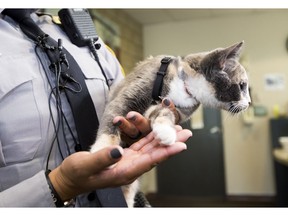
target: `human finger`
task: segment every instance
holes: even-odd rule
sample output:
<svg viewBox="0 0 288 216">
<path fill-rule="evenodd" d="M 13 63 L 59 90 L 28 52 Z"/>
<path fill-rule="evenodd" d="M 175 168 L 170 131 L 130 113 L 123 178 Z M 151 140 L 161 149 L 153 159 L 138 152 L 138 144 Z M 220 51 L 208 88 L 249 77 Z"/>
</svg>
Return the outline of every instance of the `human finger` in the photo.
<svg viewBox="0 0 288 216">
<path fill-rule="evenodd" d="M 143 153 L 133 161 L 133 167 L 132 167 L 128 170 L 127 171 L 127 176 L 130 176 L 130 178 L 136 177 L 141 175 L 144 173 L 149 171 L 154 167 L 160 163 L 177 154 L 181 152 L 186 150 L 187 148 L 186 144 L 181 142 L 176 142 L 175 144 L 167 146 L 159 145 L 154 148 L 155 149 L 148 151 L 150 152 Z"/>
<path fill-rule="evenodd" d="M 132 144 L 129 148 L 133 149 L 134 151 L 138 151 L 146 145 L 150 143 L 154 139 L 154 135 L 152 132 L 150 133 L 146 136 L 136 142 Z"/>
<path fill-rule="evenodd" d="M 179 123 L 180 119 L 179 113 L 178 112 L 174 104 L 171 100 L 170 98 L 166 97 L 164 98 L 163 98 L 161 103 L 162 107 L 165 107 L 170 109 L 173 113 L 175 117 L 175 123 Z"/>
<path fill-rule="evenodd" d="M 134 111 L 130 111 L 126 116 L 127 119 L 137 128 L 139 132 L 141 132 L 143 136 L 147 135 L 151 130 L 150 121 L 142 115 L 139 113 Z"/>
<path fill-rule="evenodd" d="M 123 154 L 123 149 L 119 146 L 109 146 L 98 151 L 90 154 L 90 156 L 85 162 L 85 168 L 88 173 L 96 173 L 105 169 L 114 164 L 120 160 Z"/>
<path fill-rule="evenodd" d="M 168 148 L 170 145 L 168 145 L 160 144 L 158 140 L 155 139 L 144 145 L 140 148 L 142 149 L 138 149 L 143 153 L 149 153 L 151 151 L 155 151 L 156 148 L 158 148 L 158 146 L 166 148 Z M 192 136 L 192 132 L 189 130 L 187 129 L 183 129 L 185 130 L 178 131 L 177 134 L 176 138 L 176 142 L 185 142 Z M 176 143 L 172 144 L 171 145 L 176 145 L 174 144 Z M 156 151 L 158 151 L 157 149 Z"/>
<path fill-rule="evenodd" d="M 112 165 L 119 161 L 122 157 L 123 153 L 123 149 L 119 146 L 110 146 L 93 153 L 88 152 L 84 151 L 73 154 L 66 158 L 62 163 L 62 164 L 50 172 L 49 177 L 55 189 L 63 200 L 67 200 L 77 195 L 88 191 L 92 188 L 99 188 L 105 185 L 106 181 L 99 178 L 97 182 L 91 184 L 94 175 L 100 176 L 98 175 L 105 170 L 109 170 L 108 168 Z"/>
<path fill-rule="evenodd" d="M 142 153 L 150 151 L 150 149 L 152 149 L 159 144 L 159 141 L 158 141 L 154 139 L 154 135 L 152 132 L 145 137 L 136 142 L 132 145 L 129 147 L 135 151 L 140 151 L 140 149 Z M 190 130 L 186 129 L 182 129 L 178 131 L 177 132 L 177 136 L 176 141 L 181 142 L 185 142 L 192 136 L 192 132 Z M 179 128 L 181 128 L 180 125 Z M 164 145 L 163 145 L 164 147 L 166 146 Z M 174 145 L 173 143 L 172 145 Z"/>
<path fill-rule="evenodd" d="M 193 134 L 191 130 L 185 129 L 181 129 L 183 130 L 180 130 L 177 132 L 177 136 L 176 141 L 181 142 L 186 142 Z"/>
<path fill-rule="evenodd" d="M 148 119 L 147 119 L 139 113 L 137 112 L 132 111 L 127 114 L 125 119 L 123 116 L 118 116 L 113 119 L 113 123 L 118 126 L 121 132 L 121 138 L 127 146 L 129 146 L 141 138 L 147 135 L 151 130 L 150 123 Z"/>
<path fill-rule="evenodd" d="M 134 124 L 133 124 L 124 117 L 122 116 L 116 116 L 113 120 L 113 124 L 117 126 L 120 130 L 120 131 L 129 137 L 135 137 L 139 132 L 137 128 L 136 128 Z"/>
</svg>

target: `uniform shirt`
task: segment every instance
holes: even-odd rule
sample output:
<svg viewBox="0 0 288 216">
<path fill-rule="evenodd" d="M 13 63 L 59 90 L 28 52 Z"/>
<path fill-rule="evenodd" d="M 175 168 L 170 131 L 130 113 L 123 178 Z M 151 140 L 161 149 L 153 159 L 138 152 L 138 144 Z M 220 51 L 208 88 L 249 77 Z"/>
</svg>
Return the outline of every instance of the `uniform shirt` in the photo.
<svg viewBox="0 0 288 216">
<path fill-rule="evenodd" d="M 47 161 L 47 157 L 55 135 L 55 131 L 53 126 L 52 115 L 56 118 L 57 114 L 53 100 L 49 101 L 49 96 L 51 90 L 44 71 L 40 62 L 35 53 L 35 44 L 27 36 L 23 34 L 17 23 L 5 15 L 0 21 L 0 142 L 0 206 L 6 207 L 13 206 L 55 206 L 53 202 L 44 172 Z M 76 60 L 84 73 L 86 78 L 86 83 L 97 111 L 98 118 L 101 118 L 107 98 L 108 88 L 104 78 L 98 65 L 89 52 L 88 48 L 84 47 L 80 48 L 72 44 L 60 27 L 54 24 L 49 16 L 43 16 L 39 17 L 32 13 L 32 17 L 42 30 L 56 40 L 61 38 L 63 42 L 63 46 L 69 51 Z M 102 45 L 98 52 L 101 64 L 112 86 L 113 85 L 124 78 L 118 61 L 105 47 L 100 38 L 99 41 Z M 63 161 L 57 144 L 54 144 L 49 161 L 49 169 L 53 169 Z M 72 113 L 65 97 L 62 100 L 63 111 L 75 135 L 76 133 Z M 77 206 L 93 206 L 94 204 L 88 201 L 86 194 L 77 198 Z M 69 135 L 67 127 L 64 127 L 68 142 L 68 147 L 72 154 L 74 151 L 74 143 L 71 135 Z M 61 145 L 63 156 L 66 157 L 69 152 L 66 146 Z M 48 110 L 51 105 L 52 111 Z M 60 141 L 64 138 L 59 137 Z"/>
</svg>

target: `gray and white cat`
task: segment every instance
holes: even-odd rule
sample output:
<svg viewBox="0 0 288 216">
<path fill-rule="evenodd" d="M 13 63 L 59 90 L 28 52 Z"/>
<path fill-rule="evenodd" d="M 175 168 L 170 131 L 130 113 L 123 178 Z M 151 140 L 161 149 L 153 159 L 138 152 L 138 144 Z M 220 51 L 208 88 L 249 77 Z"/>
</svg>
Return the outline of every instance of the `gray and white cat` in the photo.
<svg viewBox="0 0 288 216">
<path fill-rule="evenodd" d="M 199 107 L 200 103 L 204 106 L 226 110 L 233 114 L 235 114 L 247 109 L 251 101 L 248 89 L 248 78 L 245 69 L 239 62 L 239 58 L 243 42 L 241 42 L 226 48 L 218 48 L 214 50 L 206 52 L 191 54 L 184 57 L 176 57 L 170 56 L 172 60 L 167 69 L 167 73 L 163 80 L 162 97 L 168 97 L 174 104 L 179 114 L 180 122 L 183 122 L 191 117 L 194 111 Z M 130 111 L 136 111 L 141 113 L 151 121 L 151 127 L 155 136 L 163 145 L 172 145 L 176 140 L 175 117 L 170 109 L 162 107 L 160 103 L 152 105 L 152 91 L 156 75 L 159 70 L 163 56 L 156 56 L 139 63 L 132 72 L 127 75 L 125 79 L 110 92 L 109 100 L 101 120 L 96 141 L 91 148 L 91 153 L 110 145 L 119 145 L 121 142 L 120 133 L 117 126 L 113 125 L 112 121 L 115 116 L 124 116 Z M 129 207 L 133 207 L 133 201 L 137 188 L 137 182 L 123 189 L 126 200 Z"/>
</svg>

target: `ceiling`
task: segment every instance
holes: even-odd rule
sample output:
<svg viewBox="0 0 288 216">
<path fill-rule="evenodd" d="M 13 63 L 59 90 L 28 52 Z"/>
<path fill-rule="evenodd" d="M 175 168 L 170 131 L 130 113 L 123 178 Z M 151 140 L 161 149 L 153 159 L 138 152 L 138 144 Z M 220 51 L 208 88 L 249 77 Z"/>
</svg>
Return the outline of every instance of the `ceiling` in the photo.
<svg viewBox="0 0 288 216">
<path fill-rule="evenodd" d="M 147 25 L 166 22 L 173 22 L 189 20 L 202 19 L 221 17 L 241 16 L 251 14 L 265 13 L 271 11 L 272 9 L 122 9 L 137 21 L 143 25 Z M 279 11 L 281 9 L 274 9 L 274 12 L 275 10 Z"/>
</svg>

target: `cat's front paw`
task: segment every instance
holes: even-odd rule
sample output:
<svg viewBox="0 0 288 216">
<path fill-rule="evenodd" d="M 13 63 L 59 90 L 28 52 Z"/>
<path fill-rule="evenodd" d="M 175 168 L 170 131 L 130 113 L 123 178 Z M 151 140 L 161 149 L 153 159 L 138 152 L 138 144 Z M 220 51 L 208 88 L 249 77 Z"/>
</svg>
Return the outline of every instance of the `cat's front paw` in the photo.
<svg viewBox="0 0 288 216">
<path fill-rule="evenodd" d="M 176 142 L 176 129 L 172 126 L 164 124 L 154 124 L 153 126 L 153 130 L 155 138 L 159 140 L 161 144 L 170 145 Z"/>
</svg>

